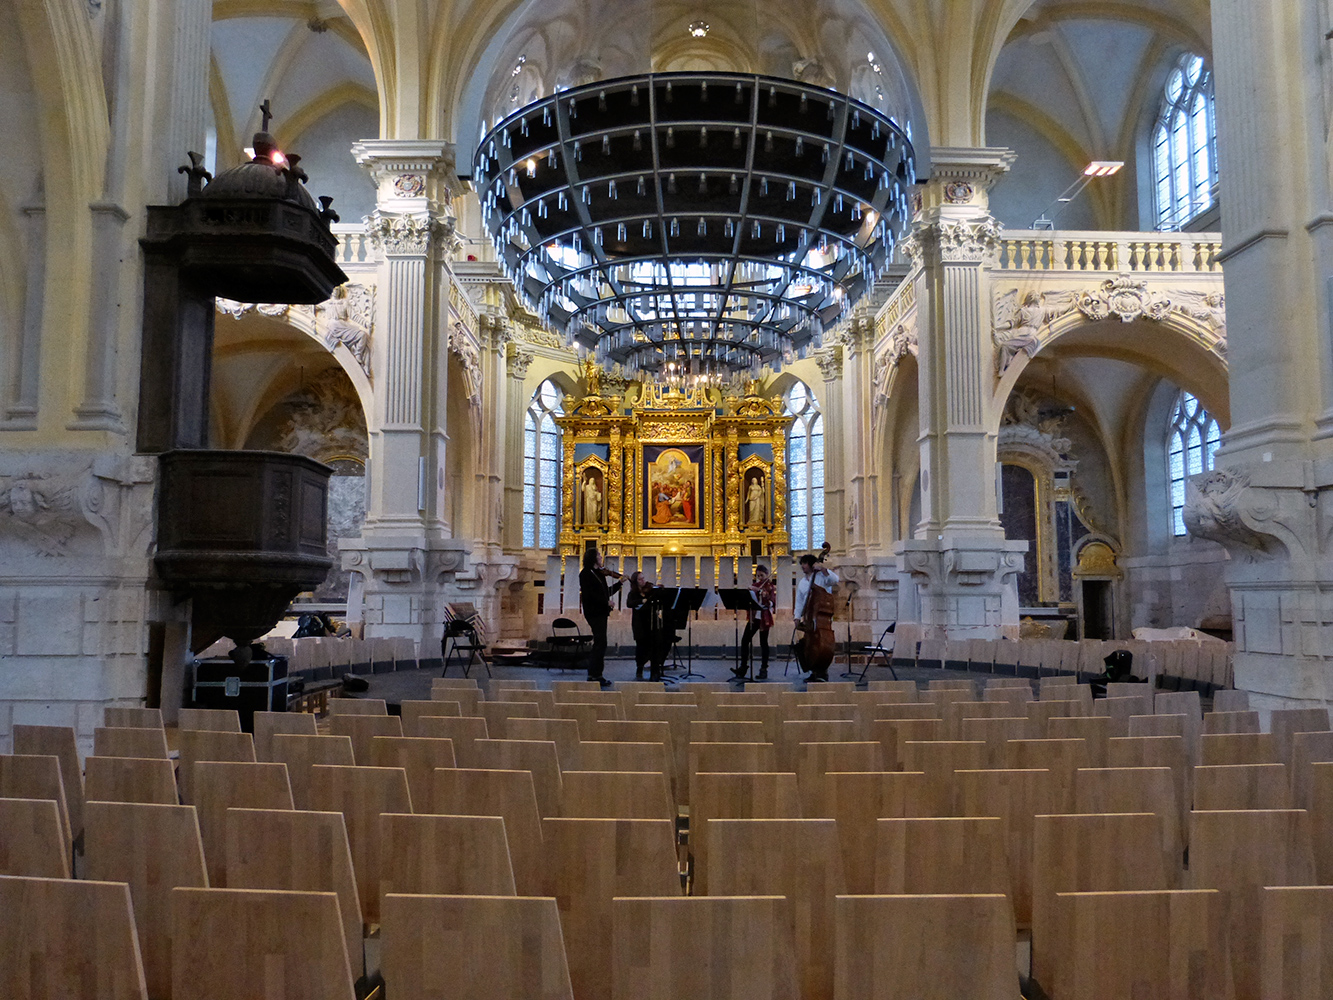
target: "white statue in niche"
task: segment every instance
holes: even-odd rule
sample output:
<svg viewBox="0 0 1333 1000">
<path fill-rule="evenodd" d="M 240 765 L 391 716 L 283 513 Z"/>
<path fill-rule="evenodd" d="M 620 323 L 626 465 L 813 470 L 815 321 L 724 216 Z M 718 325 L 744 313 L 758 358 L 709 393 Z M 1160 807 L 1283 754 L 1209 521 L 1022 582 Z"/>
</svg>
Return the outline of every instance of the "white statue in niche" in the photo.
<svg viewBox="0 0 1333 1000">
<path fill-rule="evenodd" d="M 603 497 L 594 475 L 588 474 L 583 488 L 584 510 L 584 522 L 590 524 L 601 524 L 601 507 Z"/>
<path fill-rule="evenodd" d="M 765 520 L 765 500 L 762 474 L 753 478 L 747 492 L 747 507 L 746 524 L 763 524 Z"/>
</svg>

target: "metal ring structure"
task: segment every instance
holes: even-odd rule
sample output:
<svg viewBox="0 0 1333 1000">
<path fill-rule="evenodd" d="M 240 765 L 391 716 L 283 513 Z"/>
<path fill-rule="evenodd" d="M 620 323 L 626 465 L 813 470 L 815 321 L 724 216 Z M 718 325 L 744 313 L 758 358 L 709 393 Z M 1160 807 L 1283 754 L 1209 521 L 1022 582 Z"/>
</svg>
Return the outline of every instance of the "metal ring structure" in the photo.
<svg viewBox="0 0 1333 1000">
<path fill-rule="evenodd" d="M 501 266 L 529 306 L 550 326 L 606 364 L 621 364 L 628 372 L 672 370 L 723 375 L 779 365 L 809 347 L 871 287 L 909 223 L 909 187 L 916 182 L 914 150 L 902 128 L 875 109 L 837 92 L 785 79 L 746 74 L 674 73 L 624 77 L 569 89 L 517 110 L 485 134 L 475 156 L 473 178 Z"/>
</svg>

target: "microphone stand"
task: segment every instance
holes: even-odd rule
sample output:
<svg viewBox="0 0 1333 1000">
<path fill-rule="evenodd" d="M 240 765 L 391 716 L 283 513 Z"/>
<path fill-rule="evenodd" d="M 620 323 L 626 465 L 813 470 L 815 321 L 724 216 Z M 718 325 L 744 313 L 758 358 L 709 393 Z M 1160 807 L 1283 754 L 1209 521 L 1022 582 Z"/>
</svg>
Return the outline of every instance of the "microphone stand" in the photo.
<svg viewBox="0 0 1333 1000">
<path fill-rule="evenodd" d="M 846 626 L 846 648 L 847 670 L 840 675 L 845 678 L 856 676 L 852 661 L 852 636 L 850 609 L 855 596 L 859 590 L 859 586 L 849 582 L 849 591 L 845 607 L 847 613 Z"/>
</svg>

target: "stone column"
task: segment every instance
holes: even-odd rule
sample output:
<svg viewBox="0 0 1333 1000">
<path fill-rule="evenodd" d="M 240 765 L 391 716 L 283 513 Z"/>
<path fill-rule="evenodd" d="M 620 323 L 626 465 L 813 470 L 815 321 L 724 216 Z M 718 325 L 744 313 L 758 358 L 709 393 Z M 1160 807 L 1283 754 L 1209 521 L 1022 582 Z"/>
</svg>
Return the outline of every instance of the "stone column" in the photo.
<svg viewBox="0 0 1333 1000">
<path fill-rule="evenodd" d="M 868 309 L 864 315 L 855 315 L 849 324 L 843 345 L 844 363 L 843 393 L 840 421 L 843 425 L 842 455 L 844 455 L 847 492 L 843 514 L 846 550 L 864 559 L 866 548 L 875 541 L 867 534 L 869 497 L 873 494 L 875 478 L 869 447 L 871 426 L 874 415 L 868 404 L 871 398 L 871 376 L 873 333 L 873 316 Z"/>
<path fill-rule="evenodd" d="M 934 172 L 922 190 L 922 205 L 906 247 L 914 262 L 918 312 L 922 501 L 922 517 L 913 537 L 896 545 L 902 567 L 919 591 L 919 620 L 950 636 L 987 638 L 1016 633 L 1018 622 L 1016 579 L 1022 568 L 1026 542 L 1007 542 L 999 521 L 995 475 L 997 429 L 991 418 L 995 367 L 985 275 L 998 247 L 999 226 L 988 212 L 988 190 L 1015 158 L 1007 149 L 933 149 Z"/>
<path fill-rule="evenodd" d="M 1333 558 L 1328 527 L 1333 510 L 1333 242 L 1327 134 L 1333 118 L 1333 72 L 1328 63 L 1333 16 L 1316 0 L 1215 0 L 1212 11 L 1228 332 L 1231 421 L 1213 471 L 1189 483 L 1184 521 L 1192 534 L 1222 542 L 1232 555 L 1227 568 L 1236 640 L 1235 684 L 1252 692 L 1251 705 L 1262 710 L 1326 701 L 1333 689 Z M 1280 150 L 1287 169 L 1274 169 L 1274 153 Z"/>
<path fill-rule="evenodd" d="M 375 338 L 371 346 L 376 388 L 375 408 L 369 419 L 370 448 L 366 521 L 361 538 L 343 542 L 344 565 L 365 577 L 364 618 L 367 636 L 409 636 L 423 641 L 425 650 L 439 633 L 439 590 L 465 568 L 469 544 L 452 538 L 447 493 L 448 294 L 451 275 L 446 262 L 456 243 L 449 203 L 460 185 L 455 175 L 452 145 L 436 141 L 377 140 L 355 143 L 352 153 L 377 183 L 377 210 L 367 221 L 368 235 L 380 254 Z"/>
<path fill-rule="evenodd" d="M 820 350 L 815 356 L 823 379 L 825 516 L 824 537 L 838 553 L 845 554 L 848 547 L 845 520 L 847 497 L 847 480 L 844 453 L 847 427 L 842 417 L 844 409 L 844 356 L 841 346 L 835 345 Z M 811 545 L 815 546 L 818 540 L 811 538 Z"/>
<path fill-rule="evenodd" d="M 507 347 L 506 367 L 509 378 L 507 394 L 509 401 L 504 417 L 507 437 L 515 445 L 506 451 L 504 492 L 505 496 L 505 529 L 503 543 L 506 549 L 513 550 L 523 549 L 524 423 L 526 410 L 529 400 L 524 390 L 528 370 L 534 356 L 512 341 Z"/>
</svg>

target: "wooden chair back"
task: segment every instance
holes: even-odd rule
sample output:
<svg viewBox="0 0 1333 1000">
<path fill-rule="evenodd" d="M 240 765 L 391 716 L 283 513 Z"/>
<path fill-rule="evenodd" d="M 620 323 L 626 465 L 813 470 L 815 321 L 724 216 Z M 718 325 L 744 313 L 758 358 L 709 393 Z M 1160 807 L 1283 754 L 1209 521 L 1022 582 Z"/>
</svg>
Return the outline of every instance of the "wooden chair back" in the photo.
<svg viewBox="0 0 1333 1000">
<path fill-rule="evenodd" d="M 778 770 L 776 748 L 770 743 L 690 743 L 689 748 L 689 778 L 688 785 L 690 797 L 687 802 L 692 801 L 696 791 L 699 773 L 741 773 L 774 772 Z"/>
<path fill-rule="evenodd" d="M 925 818 L 883 818 L 878 821 L 875 872 L 875 890 L 876 894 L 907 895 L 998 893 L 1008 896 L 1011 891 L 1005 823 L 996 817 L 929 817 Z"/>
<path fill-rule="evenodd" d="M 532 773 L 538 808 L 543 816 L 561 816 L 562 781 L 557 746 L 551 741 L 493 739 L 475 741 L 474 752 L 479 768 L 495 770 L 526 770 Z"/>
<path fill-rule="evenodd" d="M 402 718 L 383 714 L 348 714 L 330 716 L 328 730 L 330 735 L 350 737 L 356 763 L 363 766 L 372 766 L 372 741 L 378 737 L 403 737 Z"/>
<path fill-rule="evenodd" d="M 100 728 L 94 728 L 94 756 L 170 759 L 164 729 L 130 727 L 124 728 Z"/>
<path fill-rule="evenodd" d="M 1322 885 L 1315 887 L 1266 887 L 1262 893 L 1260 957 L 1260 996 L 1265 1000 L 1302 1000 L 1333 995 L 1333 887 Z"/>
<path fill-rule="evenodd" d="M 276 762 L 286 763 L 295 806 L 302 810 L 310 808 L 310 782 L 311 768 L 316 765 L 353 766 L 354 756 L 350 738 L 345 736 L 308 736 L 284 734 L 274 734 L 271 741 L 272 753 Z"/>
<path fill-rule="evenodd" d="M 402 768 L 406 774 L 413 812 L 426 813 L 434 811 L 432 802 L 434 771 L 438 768 L 451 768 L 457 766 L 451 740 L 420 737 L 400 737 L 389 736 L 372 738 L 370 766 L 385 768 Z"/>
<path fill-rule="evenodd" d="M 676 821 L 676 807 L 671 797 L 667 775 L 660 771 L 572 771 L 563 775 L 563 816 L 574 818 L 601 819 L 647 819 Z"/>
<path fill-rule="evenodd" d="M 71 857 L 66 848 L 57 802 L 49 799 L 0 797 L 0 875 L 34 878 L 67 879 L 71 874 Z"/>
<path fill-rule="evenodd" d="M 1155 813 L 1161 821 L 1162 840 L 1160 847 L 1170 889 L 1177 887 L 1183 866 L 1185 845 L 1172 770 L 1164 767 L 1081 768 L 1076 774 L 1076 811 L 1082 814 Z"/>
<path fill-rule="evenodd" d="M 256 763 L 252 734 L 219 730 L 179 730 L 179 754 L 177 776 L 182 803 L 191 804 L 195 801 L 193 792 L 194 764 L 204 761 Z"/>
<path fill-rule="evenodd" d="M 1292 808 L 1286 764 L 1243 764 L 1238 765 L 1212 765 L 1195 767 L 1193 773 L 1193 809 L 1203 811 L 1264 810 Z"/>
<path fill-rule="evenodd" d="M 294 808 L 286 764 L 279 763 L 248 763 L 203 761 L 194 765 L 194 795 L 210 886 L 218 889 L 228 886 L 226 870 L 226 815 L 230 808 L 289 810 Z"/>
<path fill-rule="evenodd" d="M 846 884 L 850 893 L 869 894 L 874 892 L 874 875 L 878 836 L 877 819 L 884 817 L 918 817 L 928 812 L 928 791 L 924 772 L 831 772 L 827 778 L 829 787 L 826 799 L 828 810 L 835 819 Z"/>
<path fill-rule="evenodd" d="M 235 709 L 180 708 L 178 718 L 178 726 L 180 730 L 208 731 L 234 733 L 241 733 L 239 714 Z"/>
<path fill-rule="evenodd" d="M 380 886 L 382 893 L 511 896 L 517 894 L 503 817 L 420 815 L 386 813 L 379 816 L 382 853 Z"/>
<path fill-rule="evenodd" d="M 315 811 L 341 812 L 344 817 L 355 870 L 363 923 L 369 925 L 379 923 L 379 886 L 382 852 L 379 817 L 383 813 L 411 813 L 411 801 L 404 769 L 358 766 L 313 765 L 309 783 L 310 807 Z"/>
<path fill-rule="evenodd" d="M 73 880 L 0 876 L 0 969 L 5 970 L 5 990 L 8 995 L 35 1000 L 94 997 L 98 1000 L 147 1000 L 148 996 L 136 935 L 129 888 L 123 881 Z"/>
<path fill-rule="evenodd" d="M 12 798 L 50 800 L 56 803 L 65 856 L 72 856 L 74 838 L 69 813 L 65 799 L 63 776 L 59 757 L 52 755 L 33 755 L 12 754 L 0 756 L 0 798 Z"/>
<path fill-rule="evenodd" d="M 561 718 L 541 718 L 537 719 L 510 719 L 506 725 L 506 738 L 514 740 L 535 741 L 547 741 L 555 743 L 560 770 L 575 769 L 579 766 L 579 750 L 581 742 L 581 731 L 576 720 Z"/>
<path fill-rule="evenodd" d="M 72 839 L 77 840 L 83 832 L 83 805 L 85 798 L 83 772 L 80 762 L 74 729 L 70 727 L 15 724 L 12 729 L 13 753 L 17 755 L 40 756 L 53 756 L 59 759 L 62 784 Z"/>
<path fill-rule="evenodd" d="M 92 880 L 128 882 L 148 993 L 153 999 L 173 997 L 171 892 L 176 886 L 206 887 L 208 883 L 202 842 L 194 806 L 88 801 L 86 808 L 84 875 Z M 184 1000 L 195 995 L 188 990 L 179 996 Z"/>
<path fill-rule="evenodd" d="M 1255 732 L 1245 733 L 1214 734 L 1205 732 L 1200 741 L 1200 763 L 1206 765 L 1282 763 L 1276 741 L 1272 734 Z"/>
<path fill-rule="evenodd" d="M 174 805 L 179 803 L 174 768 L 168 759 L 88 756 L 85 761 L 85 794 L 88 801 L 93 800 Z"/>
<path fill-rule="evenodd" d="M 359 979 L 365 972 L 362 916 L 345 821 L 341 812 L 270 810 L 229 808 L 226 815 L 226 861 L 230 888 L 334 893 L 338 897 L 340 918 L 353 977 Z"/>
<path fill-rule="evenodd" d="M 1246 711 L 1221 712 L 1217 711 L 1206 713 L 1203 718 L 1203 734 L 1210 735 L 1257 733 L 1261 732 L 1260 721 L 1258 712 Z"/>
<path fill-rule="evenodd" d="M 489 730 L 485 719 L 480 717 L 442 717 L 424 716 L 417 721 L 417 738 L 447 739 L 451 741 L 457 766 L 464 767 L 476 767 L 476 762 L 472 747 L 476 740 L 489 738 Z"/>
<path fill-rule="evenodd" d="M 707 824 L 714 819 L 800 819 L 799 793 L 795 774 L 789 772 L 763 773 L 699 773 L 696 789 L 696 800 L 691 804 L 690 821 L 690 850 L 693 860 L 693 892 L 697 895 L 708 894 L 708 845 Z"/>
<path fill-rule="evenodd" d="M 260 762 L 276 762 L 273 757 L 272 738 L 277 734 L 313 736 L 318 735 L 316 719 L 313 714 L 305 712 L 255 712 L 253 719 L 253 731 L 256 759 Z"/>
<path fill-rule="evenodd" d="M 371 715 L 378 716 L 387 715 L 387 705 L 385 699 L 341 698 L 330 698 L 328 704 L 328 711 L 330 718 Z"/>
<path fill-rule="evenodd" d="M 161 710 L 157 708 L 129 707 L 107 706 L 104 711 L 104 726 L 110 728 L 140 728 L 163 729 L 164 723 Z"/>
<path fill-rule="evenodd" d="M 1024 929 L 1030 928 L 1032 919 L 1032 858 L 1035 816 L 1050 813 L 1053 792 L 1051 772 L 1043 769 L 1014 770 L 994 769 L 955 772 L 956 810 L 960 816 L 973 818 L 996 817 L 1002 821 L 1010 889 L 1017 926 Z"/>
<path fill-rule="evenodd" d="M 546 880 L 542 841 L 542 830 L 531 771 L 524 770 L 496 771 L 458 768 L 436 770 L 433 801 L 440 814 L 470 816 L 498 816 L 503 817 L 516 889 L 519 895 L 536 896 L 546 894 Z"/>
<path fill-rule="evenodd" d="M 797 749 L 796 770 L 803 814 L 807 818 L 833 816 L 833 806 L 829 799 L 830 786 L 827 777 L 830 772 L 882 772 L 884 768 L 882 746 L 877 742 L 862 742 L 838 743 L 801 743 Z"/>
</svg>

